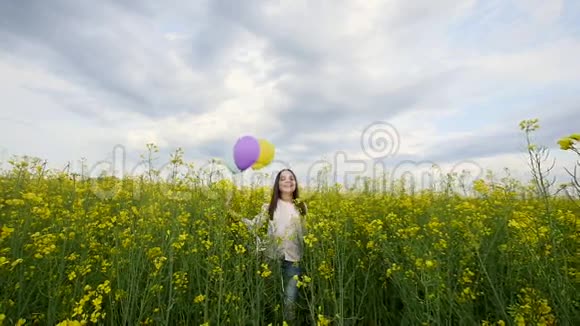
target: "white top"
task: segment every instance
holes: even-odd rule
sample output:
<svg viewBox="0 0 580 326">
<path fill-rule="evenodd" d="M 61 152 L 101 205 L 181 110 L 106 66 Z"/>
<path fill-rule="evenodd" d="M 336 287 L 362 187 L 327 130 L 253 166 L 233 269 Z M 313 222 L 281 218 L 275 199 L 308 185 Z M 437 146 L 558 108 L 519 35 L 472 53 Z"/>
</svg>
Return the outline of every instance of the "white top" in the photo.
<svg viewBox="0 0 580 326">
<path fill-rule="evenodd" d="M 265 242 L 267 255 L 272 259 L 283 258 L 288 261 L 297 262 L 301 260 L 303 252 L 303 243 L 304 229 L 299 211 L 293 203 L 278 199 L 277 208 L 270 222 L 268 212 L 268 204 L 263 205 L 261 213 L 252 220 L 242 219 L 244 223 L 253 229 L 259 228 L 266 222 L 268 222 L 268 243 Z"/>
</svg>

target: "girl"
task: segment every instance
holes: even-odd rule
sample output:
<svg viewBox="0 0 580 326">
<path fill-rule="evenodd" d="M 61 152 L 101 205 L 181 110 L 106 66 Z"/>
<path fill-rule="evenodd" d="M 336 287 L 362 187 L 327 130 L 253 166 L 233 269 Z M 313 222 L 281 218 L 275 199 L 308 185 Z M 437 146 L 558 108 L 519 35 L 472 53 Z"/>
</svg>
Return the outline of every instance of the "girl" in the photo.
<svg viewBox="0 0 580 326">
<path fill-rule="evenodd" d="M 295 307 L 298 296 L 297 280 L 293 278 L 301 274 L 300 262 L 302 258 L 303 250 L 304 223 L 303 218 L 307 212 L 307 208 L 304 203 L 298 202 L 299 194 L 296 177 L 293 171 L 289 169 L 283 169 L 277 175 L 273 187 L 270 203 L 263 205 L 261 213 L 252 220 L 242 219 L 245 224 L 254 230 L 261 227 L 264 223 L 268 223 L 268 239 L 266 243 L 266 256 L 273 261 L 279 261 L 281 266 L 284 285 L 284 319 L 290 321 L 295 319 Z"/>
</svg>

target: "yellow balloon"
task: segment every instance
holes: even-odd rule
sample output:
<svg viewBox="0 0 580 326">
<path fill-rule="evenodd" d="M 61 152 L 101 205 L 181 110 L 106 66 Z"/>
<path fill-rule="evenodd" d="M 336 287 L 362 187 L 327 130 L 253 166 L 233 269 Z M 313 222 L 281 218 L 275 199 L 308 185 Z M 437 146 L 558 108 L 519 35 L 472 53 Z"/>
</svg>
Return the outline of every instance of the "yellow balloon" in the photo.
<svg viewBox="0 0 580 326">
<path fill-rule="evenodd" d="M 258 139 L 260 149 L 260 153 L 258 158 L 254 164 L 253 164 L 251 169 L 258 170 L 270 164 L 274 157 L 275 152 L 275 148 L 273 144 L 264 139 Z"/>
</svg>

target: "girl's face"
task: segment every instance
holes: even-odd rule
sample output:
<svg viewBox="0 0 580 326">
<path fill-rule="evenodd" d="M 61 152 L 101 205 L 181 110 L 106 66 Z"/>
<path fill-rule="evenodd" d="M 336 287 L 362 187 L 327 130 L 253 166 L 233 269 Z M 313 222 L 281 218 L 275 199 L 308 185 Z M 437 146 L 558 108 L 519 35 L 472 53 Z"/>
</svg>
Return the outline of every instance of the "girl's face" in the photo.
<svg viewBox="0 0 580 326">
<path fill-rule="evenodd" d="M 279 188 L 281 193 L 292 194 L 296 188 L 296 181 L 294 178 L 293 174 L 289 171 L 286 170 L 281 173 L 279 181 Z"/>
</svg>

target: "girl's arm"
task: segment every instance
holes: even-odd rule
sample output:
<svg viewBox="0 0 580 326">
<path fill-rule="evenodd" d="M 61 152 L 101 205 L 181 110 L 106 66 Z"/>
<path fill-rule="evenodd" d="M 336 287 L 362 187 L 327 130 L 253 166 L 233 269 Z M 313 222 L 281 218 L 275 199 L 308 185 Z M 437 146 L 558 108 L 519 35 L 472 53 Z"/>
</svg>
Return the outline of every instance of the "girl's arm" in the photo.
<svg viewBox="0 0 580 326">
<path fill-rule="evenodd" d="M 266 221 L 268 217 L 268 204 L 264 204 L 261 209 L 260 213 L 257 215 L 252 219 L 242 218 L 241 221 L 249 228 L 253 230 L 256 230 L 262 227 Z"/>
</svg>

